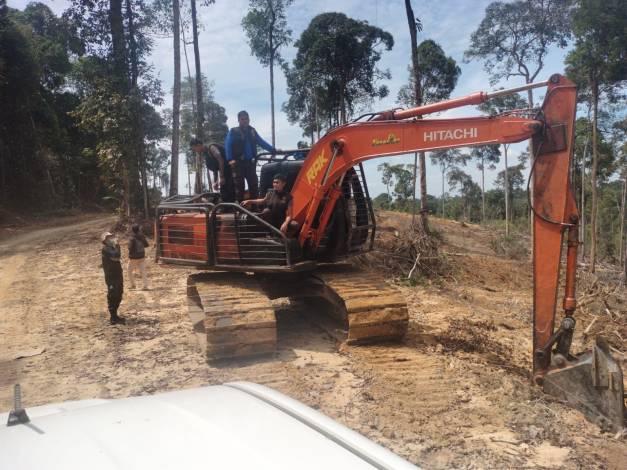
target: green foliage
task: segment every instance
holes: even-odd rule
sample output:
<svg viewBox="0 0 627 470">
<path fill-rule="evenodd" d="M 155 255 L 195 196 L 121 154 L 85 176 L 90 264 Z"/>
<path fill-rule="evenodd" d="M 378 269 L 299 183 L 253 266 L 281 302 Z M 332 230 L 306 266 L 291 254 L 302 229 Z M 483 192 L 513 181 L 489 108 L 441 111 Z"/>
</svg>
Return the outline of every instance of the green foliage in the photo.
<svg viewBox="0 0 627 470">
<path fill-rule="evenodd" d="M 378 170 L 382 175 L 382 181 L 386 186 L 388 193 L 384 195 L 386 199 L 380 198 L 378 203 L 386 205 L 385 209 L 404 210 L 410 209 L 413 198 L 413 165 L 398 164 L 392 165 L 386 162 L 378 165 Z M 390 195 L 390 188 L 393 189 Z"/>
<path fill-rule="evenodd" d="M 426 104 L 447 99 L 457 83 L 461 70 L 457 65 L 454 59 L 446 56 L 441 46 L 432 40 L 424 40 L 417 48 L 417 62 L 420 72 L 420 77 L 421 103 Z M 397 99 L 398 103 L 404 106 L 416 106 L 416 101 L 414 95 L 416 77 L 412 72 L 412 67 L 409 67 L 409 83 L 402 86 L 399 91 Z"/>
<path fill-rule="evenodd" d="M 554 44 L 560 47 L 565 47 L 570 34 L 569 0 L 519 0 L 509 3 L 497 1 L 487 5 L 484 18 L 477 29 L 471 36 L 471 45 L 464 55 L 465 60 L 482 59 L 486 70 L 494 83 L 513 76 L 523 76 L 527 82 L 533 81 L 542 68 L 550 46 Z"/>
<path fill-rule="evenodd" d="M 290 122 L 299 124 L 304 130 L 309 131 L 317 126 L 327 128 L 346 122 L 361 104 L 369 103 L 374 98 L 385 97 L 388 93 L 387 87 L 378 85 L 379 81 L 390 77 L 389 71 L 380 70 L 377 65 L 381 57 L 380 46 L 389 51 L 393 46 L 394 42 L 391 34 L 364 21 L 358 21 L 339 13 L 324 13 L 314 18 L 296 43 L 298 51 L 291 68 L 286 71 L 289 99 L 283 106 Z"/>
<path fill-rule="evenodd" d="M 279 51 L 282 46 L 288 45 L 291 41 L 291 30 L 287 27 L 286 10 L 294 0 L 250 0 L 249 11 L 242 20 L 242 26 L 246 34 L 252 53 L 264 67 L 268 67 L 274 62 L 281 63 L 282 59 Z"/>
<path fill-rule="evenodd" d="M 577 83 L 580 88 L 588 88 L 595 82 L 607 91 L 627 78 L 627 21 L 627 8 L 623 0 L 578 0 L 573 15 L 573 30 L 575 37 L 575 48 L 565 57 L 567 75 Z"/>
</svg>

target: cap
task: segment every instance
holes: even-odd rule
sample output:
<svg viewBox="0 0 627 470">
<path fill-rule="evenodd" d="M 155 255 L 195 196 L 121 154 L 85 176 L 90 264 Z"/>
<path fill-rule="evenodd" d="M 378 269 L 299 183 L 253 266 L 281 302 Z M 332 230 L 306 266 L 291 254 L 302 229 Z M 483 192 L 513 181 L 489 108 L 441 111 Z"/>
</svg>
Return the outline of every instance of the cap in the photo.
<svg viewBox="0 0 627 470">
<path fill-rule="evenodd" d="M 110 232 L 104 232 L 101 237 L 101 241 L 104 243 L 107 238 L 110 237 L 115 236 Z"/>
</svg>

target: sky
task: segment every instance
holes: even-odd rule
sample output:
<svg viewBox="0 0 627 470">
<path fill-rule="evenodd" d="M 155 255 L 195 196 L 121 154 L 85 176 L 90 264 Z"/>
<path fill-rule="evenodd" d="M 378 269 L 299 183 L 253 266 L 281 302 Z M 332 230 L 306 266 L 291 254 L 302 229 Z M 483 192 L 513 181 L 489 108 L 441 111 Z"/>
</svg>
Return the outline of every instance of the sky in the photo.
<svg viewBox="0 0 627 470">
<path fill-rule="evenodd" d="M 199 47 L 202 73 L 213 82 L 215 100 L 226 109 L 229 128 L 237 125 L 236 113 L 244 108 L 250 113 L 251 123 L 267 141 L 271 140 L 269 71 L 252 56 L 240 23 L 248 8 L 248 0 L 216 0 L 215 5 L 199 6 L 199 17 L 203 26 L 199 36 Z M 294 43 L 314 17 L 325 12 L 341 12 L 354 19 L 366 21 L 391 33 L 396 41 L 392 50 L 383 52 L 379 67 L 391 70 L 391 79 L 384 82 L 390 90 L 389 96 L 374 103 L 371 112 L 398 107 L 396 100 L 398 91 L 408 80 L 408 67 L 410 60 L 410 38 L 403 0 L 295 0 L 286 12 Z M 462 71 L 451 97 L 463 96 L 476 91 L 489 91 L 500 86 L 508 88 L 524 84 L 520 76 L 492 86 L 481 62 L 463 63 L 463 54 L 470 44 L 470 37 L 480 24 L 490 0 L 440 0 L 436 1 L 413 1 L 414 14 L 422 21 L 423 30 L 418 37 L 418 43 L 429 38 L 438 42 L 447 55 L 455 59 Z M 285 76 L 275 68 L 276 145 L 279 149 L 295 148 L 297 141 L 303 140 L 301 128 L 289 124 L 280 106 L 288 99 Z M 162 84 L 163 91 L 167 91 L 164 107 L 170 108 L 172 103 L 171 90 L 173 83 L 173 51 L 171 38 L 155 38 L 154 48 L 150 59 Z M 365 166 L 370 193 L 373 197 L 386 191 L 376 168 L 381 162 L 400 163 L 413 163 L 413 154 L 368 161 Z M 555 48 L 548 55 L 545 66 L 538 76 L 538 81 L 545 80 L 553 73 L 563 73 L 566 50 Z M 427 193 L 439 196 L 442 191 L 442 178 L 438 167 L 431 164 L 427 155 Z M 472 116 L 480 114 L 474 107 L 467 107 L 451 111 L 438 117 Z M 66 0 L 44 0 L 57 15 L 61 13 L 69 6 Z M 517 155 L 526 148 L 526 144 L 515 144 L 510 150 L 509 165 L 518 164 Z M 486 172 L 486 190 L 491 188 L 497 173 L 503 169 L 502 161 L 496 170 Z M 280 50 L 283 57 L 291 63 L 296 54 L 296 48 L 292 44 Z M 182 193 L 187 186 L 187 173 L 181 158 L 179 189 Z M 464 169 L 480 184 L 481 175 L 473 162 Z M 9 7 L 22 9 L 30 2 L 23 0 L 7 0 Z M 192 46 L 187 46 L 191 70 L 194 70 Z M 182 74 L 187 75 L 185 57 L 182 50 Z"/>
</svg>

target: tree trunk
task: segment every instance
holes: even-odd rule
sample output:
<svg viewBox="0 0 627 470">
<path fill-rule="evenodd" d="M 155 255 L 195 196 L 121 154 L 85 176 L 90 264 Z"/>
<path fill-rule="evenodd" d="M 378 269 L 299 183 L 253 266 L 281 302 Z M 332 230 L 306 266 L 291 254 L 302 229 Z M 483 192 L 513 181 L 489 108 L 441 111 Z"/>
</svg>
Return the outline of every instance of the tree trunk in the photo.
<svg viewBox="0 0 627 470">
<path fill-rule="evenodd" d="M 441 210 L 442 218 L 444 218 L 444 202 L 445 182 L 445 169 L 443 169 L 442 172 L 442 186 L 441 205 Z"/>
<path fill-rule="evenodd" d="M 581 164 L 581 200 L 580 225 L 580 239 L 581 247 L 579 251 L 580 253 L 580 262 L 583 262 L 585 258 L 585 242 L 586 236 L 585 225 L 586 221 L 585 212 L 585 166 L 587 151 L 589 143 L 589 138 L 587 137 L 584 147 Z"/>
<path fill-rule="evenodd" d="M 622 266 L 623 254 L 623 249 L 624 227 L 625 211 L 625 207 L 627 192 L 627 180 L 624 179 L 624 173 L 622 181 L 623 186 L 622 191 L 622 197 L 620 215 L 620 230 L 619 253 L 619 261 Z"/>
<path fill-rule="evenodd" d="M 598 83 L 593 79 L 590 88 L 592 93 L 593 107 L 592 149 L 593 153 L 591 176 L 591 195 L 592 199 L 591 216 L 591 220 L 590 224 L 591 228 L 590 265 L 590 272 L 595 273 L 597 238 L 596 228 L 597 222 L 597 207 L 598 203 L 597 184 L 598 156 L 597 128 L 598 116 Z"/>
<path fill-rule="evenodd" d="M 178 194 L 178 177 L 179 155 L 180 123 L 181 80 L 180 51 L 180 15 L 179 0 L 173 0 L 173 26 L 174 70 L 173 102 L 172 115 L 172 133 L 171 154 L 170 181 L 169 196 L 173 196 Z"/>
<path fill-rule="evenodd" d="M 271 95 L 271 128 L 272 146 L 276 148 L 275 129 L 275 117 L 274 94 L 274 76 L 273 69 L 274 57 L 272 56 L 270 60 L 270 85 L 271 91 L 270 89 Z"/>
<path fill-rule="evenodd" d="M 417 170 L 418 156 L 418 152 L 414 153 L 413 177 L 413 184 L 412 193 L 413 197 L 412 204 L 412 226 L 416 225 L 415 224 L 416 208 L 416 188 Z"/>
<path fill-rule="evenodd" d="M 134 21 L 134 17 L 131 0 L 126 0 L 126 10 L 128 29 L 128 35 L 131 71 L 130 75 L 131 81 L 131 92 L 130 96 L 134 113 L 137 118 L 133 124 L 133 135 L 135 154 L 135 158 L 141 177 L 144 218 L 149 217 L 146 165 L 144 142 L 143 122 L 141 118 L 141 103 L 142 99 L 137 85 L 139 72 L 138 54 Z"/>
<path fill-rule="evenodd" d="M 415 106 L 420 106 L 422 103 L 422 94 L 420 78 L 420 70 L 417 55 L 417 40 L 416 19 L 411 4 L 411 0 L 405 0 L 406 13 L 410 37 L 411 51 L 412 71 L 414 79 L 414 96 Z M 424 230 L 428 232 L 428 223 L 427 218 L 428 214 L 427 203 L 426 173 L 425 152 L 419 152 L 420 168 L 420 190 L 421 212 L 422 223 Z M 416 174 L 414 171 L 414 186 L 416 183 Z"/>
<path fill-rule="evenodd" d="M 203 127 L 204 113 L 202 89 L 202 82 L 198 38 L 198 32 L 196 8 L 196 0 L 191 0 L 192 27 L 193 33 L 193 39 L 196 79 L 196 98 L 197 102 L 196 111 L 196 137 L 203 140 Z M 202 162 L 200 154 L 196 154 L 196 167 L 194 193 L 198 194 L 202 192 Z M 211 185 L 210 180 L 208 185 Z"/>
<path fill-rule="evenodd" d="M 482 183 L 481 187 L 482 195 L 482 223 L 486 224 L 485 223 L 485 172 L 484 161 L 484 157 L 482 156 L 481 164 L 482 178 Z"/>
<path fill-rule="evenodd" d="M 504 158 L 505 168 L 504 172 L 505 190 L 505 232 L 506 236 L 509 236 L 509 222 L 510 218 L 509 211 L 510 213 L 509 202 L 509 191 L 508 168 L 508 145 L 504 144 Z"/>
</svg>

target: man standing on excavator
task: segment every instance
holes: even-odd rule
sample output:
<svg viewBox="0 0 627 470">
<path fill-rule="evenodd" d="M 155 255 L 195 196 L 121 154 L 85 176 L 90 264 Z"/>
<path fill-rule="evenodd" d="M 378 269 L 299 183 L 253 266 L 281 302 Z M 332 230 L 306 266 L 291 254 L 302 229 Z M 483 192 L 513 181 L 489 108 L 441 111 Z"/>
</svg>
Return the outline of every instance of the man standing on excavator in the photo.
<svg viewBox="0 0 627 470">
<path fill-rule="evenodd" d="M 226 158 L 232 170 L 235 184 L 235 197 L 238 202 L 244 200 L 244 180 L 248 184 L 249 198 L 254 199 L 258 197 L 258 179 L 256 171 L 257 147 L 258 145 L 269 152 L 276 153 L 277 151 L 274 147 L 261 138 L 255 129 L 249 124 L 250 120 L 247 111 L 241 111 L 237 114 L 239 126 L 230 129 L 225 140 L 225 146 Z"/>
</svg>

